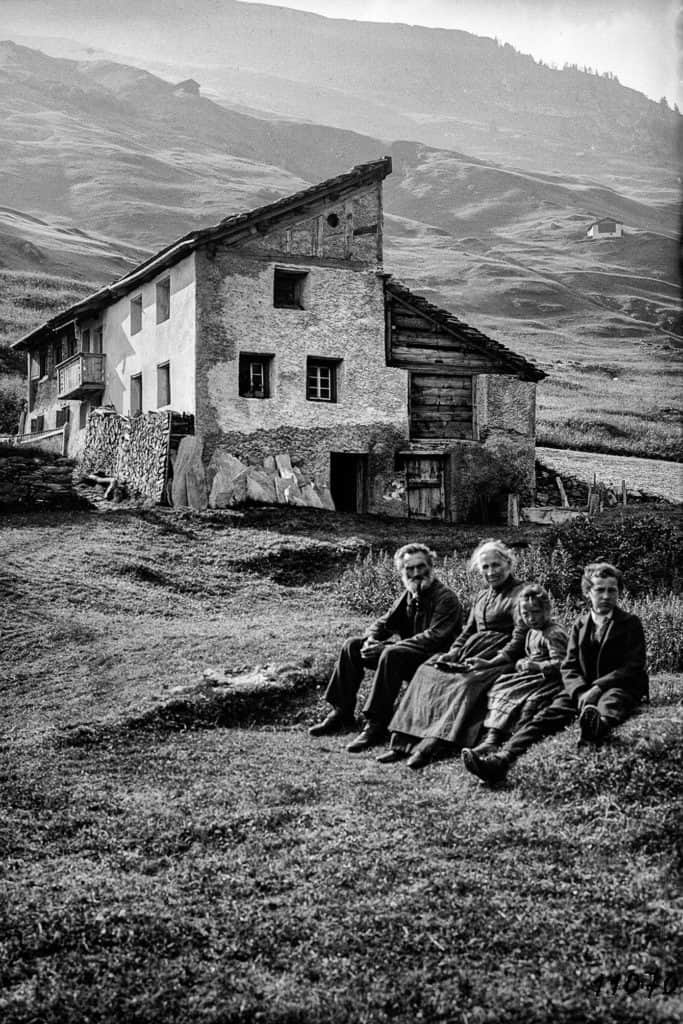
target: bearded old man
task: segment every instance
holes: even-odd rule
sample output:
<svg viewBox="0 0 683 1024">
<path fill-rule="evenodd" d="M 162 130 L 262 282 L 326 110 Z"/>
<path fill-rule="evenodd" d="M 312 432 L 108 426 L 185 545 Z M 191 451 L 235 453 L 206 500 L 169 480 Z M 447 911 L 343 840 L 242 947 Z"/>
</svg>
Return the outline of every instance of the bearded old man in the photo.
<svg viewBox="0 0 683 1024">
<path fill-rule="evenodd" d="M 365 636 L 348 638 L 342 648 L 324 696 L 333 709 L 325 719 L 308 730 L 312 736 L 321 736 L 350 731 L 355 727 L 355 708 L 358 691 L 366 668 L 374 670 L 372 686 L 363 710 L 366 724 L 359 736 L 346 747 L 352 754 L 380 744 L 386 739 L 387 730 L 402 683 L 411 679 L 417 668 L 433 654 L 447 650 L 462 626 L 461 602 L 453 591 L 436 578 L 434 567 L 435 553 L 424 544 L 412 543 L 400 548 L 394 555 L 394 563 L 405 590 L 387 613 L 374 622 Z"/>
</svg>

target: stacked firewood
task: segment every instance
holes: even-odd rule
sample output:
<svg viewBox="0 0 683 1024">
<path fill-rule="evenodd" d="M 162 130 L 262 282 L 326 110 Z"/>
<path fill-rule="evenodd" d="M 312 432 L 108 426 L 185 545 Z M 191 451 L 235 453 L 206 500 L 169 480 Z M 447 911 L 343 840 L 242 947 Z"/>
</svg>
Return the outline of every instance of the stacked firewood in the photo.
<svg viewBox="0 0 683 1024">
<path fill-rule="evenodd" d="M 98 482 L 114 483 L 117 488 L 156 502 L 162 501 L 166 482 L 171 414 L 165 411 L 161 412 L 154 411 L 135 417 L 125 417 L 105 409 L 92 411 L 88 419 L 83 455 L 81 459 L 81 472 L 84 477 L 96 478 Z"/>
<path fill-rule="evenodd" d="M 83 453 L 80 460 L 80 467 L 83 474 L 93 474 L 101 477 L 116 478 L 119 473 L 119 463 L 122 451 L 128 443 L 130 420 L 105 407 L 90 412 L 87 422 Z"/>
<path fill-rule="evenodd" d="M 169 437 L 170 431 L 170 414 L 164 411 L 147 413 L 129 420 L 128 444 L 122 450 L 119 462 L 119 477 L 125 480 L 129 491 L 136 492 L 156 502 L 161 502 L 166 482 Z"/>
</svg>

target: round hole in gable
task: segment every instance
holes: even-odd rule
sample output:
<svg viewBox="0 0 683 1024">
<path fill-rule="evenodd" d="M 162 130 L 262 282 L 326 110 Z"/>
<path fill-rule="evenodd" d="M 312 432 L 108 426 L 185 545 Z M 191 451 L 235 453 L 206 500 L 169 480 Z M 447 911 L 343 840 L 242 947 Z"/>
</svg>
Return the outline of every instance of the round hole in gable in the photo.
<svg viewBox="0 0 683 1024">
<path fill-rule="evenodd" d="M 330 227 L 335 228 L 339 225 L 339 219 L 338 214 L 332 213 L 327 216 L 327 222 Z"/>
</svg>

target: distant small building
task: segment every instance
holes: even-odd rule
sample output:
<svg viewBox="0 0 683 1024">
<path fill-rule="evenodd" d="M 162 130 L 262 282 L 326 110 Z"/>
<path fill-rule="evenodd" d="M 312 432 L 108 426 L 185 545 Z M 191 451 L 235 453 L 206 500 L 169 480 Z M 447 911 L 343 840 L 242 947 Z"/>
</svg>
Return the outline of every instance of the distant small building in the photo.
<svg viewBox="0 0 683 1024">
<path fill-rule="evenodd" d="M 609 217 L 605 217 L 593 222 L 589 227 L 587 231 L 587 237 L 595 238 L 612 237 L 621 237 L 623 234 L 623 224 L 615 219 Z"/>
<path fill-rule="evenodd" d="M 178 83 L 174 88 L 174 94 L 179 95 L 200 96 L 200 84 L 192 78 L 185 80 Z"/>
</svg>

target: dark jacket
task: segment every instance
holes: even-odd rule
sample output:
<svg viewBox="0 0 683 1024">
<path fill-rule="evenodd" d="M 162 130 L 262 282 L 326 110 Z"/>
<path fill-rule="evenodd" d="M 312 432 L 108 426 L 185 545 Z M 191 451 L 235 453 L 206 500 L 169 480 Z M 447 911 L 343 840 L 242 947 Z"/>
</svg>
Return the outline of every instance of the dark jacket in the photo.
<svg viewBox="0 0 683 1024">
<path fill-rule="evenodd" d="M 367 635 L 375 640 L 386 640 L 397 633 L 401 640 L 401 647 L 428 655 L 447 649 L 462 625 L 462 609 L 456 594 L 436 578 L 429 587 L 421 593 L 416 601 L 407 589 L 385 615 L 379 618 L 371 627 Z"/>
<path fill-rule="evenodd" d="M 510 636 L 510 641 L 500 652 L 513 661 L 523 656 L 525 639 L 528 629 L 517 617 L 516 606 L 519 593 L 524 584 L 510 575 L 502 585 L 496 589 L 489 587 L 482 591 L 475 597 L 467 622 L 449 652 L 449 658 L 456 660 L 461 656 L 467 640 L 476 634 L 486 631 L 506 633 Z"/>
<path fill-rule="evenodd" d="M 649 699 L 649 681 L 646 666 L 646 650 L 644 633 L 641 621 L 638 617 L 615 607 L 611 621 L 600 643 L 593 671 L 590 670 L 594 660 L 587 657 L 587 648 L 592 636 L 590 612 L 583 613 L 574 623 L 571 630 L 566 657 L 561 666 L 562 679 L 566 690 L 574 699 L 584 690 L 594 685 L 604 692 L 614 687 L 630 692 L 636 700 Z"/>
</svg>

